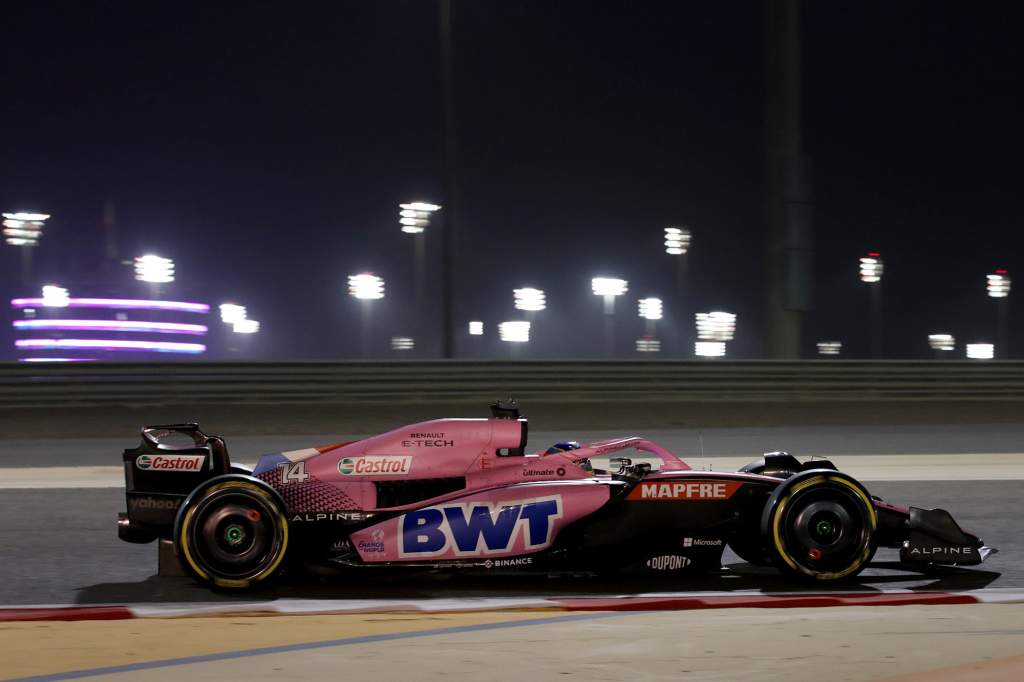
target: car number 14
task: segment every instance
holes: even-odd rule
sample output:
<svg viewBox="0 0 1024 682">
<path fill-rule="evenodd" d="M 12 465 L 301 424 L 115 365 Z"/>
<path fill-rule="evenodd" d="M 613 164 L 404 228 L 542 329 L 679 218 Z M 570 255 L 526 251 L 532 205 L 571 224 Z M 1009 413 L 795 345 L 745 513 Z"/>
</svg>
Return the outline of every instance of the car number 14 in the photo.
<svg viewBox="0 0 1024 682">
<path fill-rule="evenodd" d="M 299 462 L 284 462 L 278 465 L 282 471 L 281 476 L 283 484 L 292 483 L 302 483 L 307 481 L 311 477 L 306 471 L 304 460 Z"/>
</svg>

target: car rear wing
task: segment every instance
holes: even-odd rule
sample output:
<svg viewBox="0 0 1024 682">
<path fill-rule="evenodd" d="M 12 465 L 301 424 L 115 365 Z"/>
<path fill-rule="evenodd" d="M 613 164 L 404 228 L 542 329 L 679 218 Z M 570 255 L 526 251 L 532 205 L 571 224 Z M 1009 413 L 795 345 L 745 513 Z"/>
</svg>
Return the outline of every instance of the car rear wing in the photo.
<svg viewBox="0 0 1024 682">
<path fill-rule="evenodd" d="M 184 499 L 202 482 L 231 470 L 230 459 L 223 439 L 203 433 L 197 423 L 146 426 L 142 429 L 140 446 L 123 450 L 123 459 L 127 512 L 118 515 L 119 538 L 131 542 L 149 542 L 159 537 L 171 537 L 178 508 Z"/>
</svg>

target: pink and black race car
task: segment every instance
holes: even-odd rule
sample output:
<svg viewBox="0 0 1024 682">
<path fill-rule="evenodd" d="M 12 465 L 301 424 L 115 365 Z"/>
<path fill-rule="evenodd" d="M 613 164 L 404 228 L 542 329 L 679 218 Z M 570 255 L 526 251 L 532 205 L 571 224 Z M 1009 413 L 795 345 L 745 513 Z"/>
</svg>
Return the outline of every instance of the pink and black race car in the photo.
<svg viewBox="0 0 1024 682">
<path fill-rule="evenodd" d="M 183 569 L 203 583 L 225 589 L 250 588 L 273 578 L 295 562 L 311 562 L 349 569 L 409 567 L 525 571 L 672 571 L 717 570 L 726 544 L 747 562 L 772 564 L 788 577 L 824 582 L 853 578 L 866 566 L 879 546 L 899 548 L 903 567 L 920 571 L 936 565 L 977 565 L 993 552 L 977 537 L 961 529 L 947 511 L 897 507 L 870 495 L 864 486 L 823 459 L 802 463 L 786 453 L 771 453 L 735 472 L 696 471 L 662 446 L 635 436 L 580 445 L 569 441 L 535 454 L 526 454 L 528 425 L 514 403 L 498 403 L 489 419 L 441 419 L 414 424 L 362 440 L 262 456 L 253 472 L 231 463 L 223 439 L 203 434 L 195 424 L 146 427 L 139 448 L 125 450 L 127 513 L 118 515 L 119 537 L 130 542 L 170 541 Z"/>
</svg>

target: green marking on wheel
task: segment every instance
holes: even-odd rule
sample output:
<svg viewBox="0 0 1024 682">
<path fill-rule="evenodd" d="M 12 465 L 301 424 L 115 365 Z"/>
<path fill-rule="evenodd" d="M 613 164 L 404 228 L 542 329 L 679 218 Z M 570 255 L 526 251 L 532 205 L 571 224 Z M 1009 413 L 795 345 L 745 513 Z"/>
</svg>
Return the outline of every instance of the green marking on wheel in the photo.
<svg viewBox="0 0 1024 682">
<path fill-rule="evenodd" d="M 224 536 L 226 541 L 233 546 L 240 544 L 245 538 L 245 533 L 241 526 L 235 525 L 230 525 L 225 529 Z"/>
</svg>

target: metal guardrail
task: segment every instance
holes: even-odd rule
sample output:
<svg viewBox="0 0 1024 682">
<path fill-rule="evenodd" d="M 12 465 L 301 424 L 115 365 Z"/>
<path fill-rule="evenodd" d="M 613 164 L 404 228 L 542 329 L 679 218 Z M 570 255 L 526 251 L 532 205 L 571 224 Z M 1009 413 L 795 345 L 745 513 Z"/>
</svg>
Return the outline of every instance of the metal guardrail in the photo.
<svg viewBox="0 0 1024 682">
<path fill-rule="evenodd" d="M 442 361 L 234 363 L 92 363 L 77 365 L 49 365 L 0 362 L 0 407 L 66 407 L 90 405 L 173 405 L 201 403 L 406 403 L 419 401 L 478 402 L 512 395 L 523 401 L 548 402 L 575 401 L 611 402 L 620 401 L 852 401 L 903 400 L 1024 400 L 1024 362 L 898 361 Z"/>
</svg>

